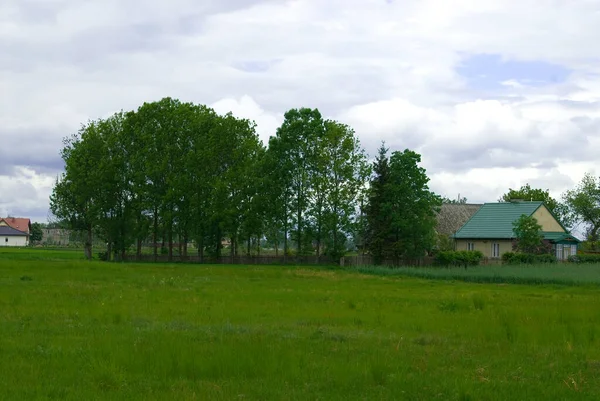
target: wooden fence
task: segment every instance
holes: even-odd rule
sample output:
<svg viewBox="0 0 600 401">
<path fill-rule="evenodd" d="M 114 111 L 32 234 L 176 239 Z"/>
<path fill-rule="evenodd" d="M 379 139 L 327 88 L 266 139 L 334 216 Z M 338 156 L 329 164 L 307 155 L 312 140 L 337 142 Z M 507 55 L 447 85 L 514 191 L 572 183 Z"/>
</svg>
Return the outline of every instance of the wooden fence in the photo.
<svg viewBox="0 0 600 401">
<path fill-rule="evenodd" d="M 303 265 L 331 265 L 337 263 L 326 257 L 306 256 L 297 257 L 295 256 L 275 256 L 271 255 L 259 256 L 244 256 L 246 255 L 232 256 L 210 257 L 206 256 L 201 259 L 198 255 L 189 255 L 185 257 L 178 255 L 173 255 L 171 259 L 166 255 L 159 255 L 155 258 L 153 254 L 143 254 L 139 256 L 131 255 L 125 255 L 125 261 L 136 262 L 186 263 L 207 264 L 231 264 L 254 265 L 292 265 L 296 264 Z"/>
</svg>

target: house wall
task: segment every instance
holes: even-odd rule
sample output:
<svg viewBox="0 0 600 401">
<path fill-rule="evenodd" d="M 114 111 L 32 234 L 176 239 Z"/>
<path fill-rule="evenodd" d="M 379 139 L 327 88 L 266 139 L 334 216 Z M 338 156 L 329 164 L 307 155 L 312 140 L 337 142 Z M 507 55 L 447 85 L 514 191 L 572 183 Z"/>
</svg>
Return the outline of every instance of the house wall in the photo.
<svg viewBox="0 0 600 401">
<path fill-rule="evenodd" d="M 27 246 L 28 244 L 27 237 L 25 236 L 0 236 L 0 247 L 13 246 L 13 247 L 20 246 Z"/>
<path fill-rule="evenodd" d="M 532 216 L 536 218 L 538 222 L 542 227 L 542 231 L 551 232 L 565 232 L 565 231 L 551 214 L 545 206 L 540 206 Z"/>
<path fill-rule="evenodd" d="M 500 251 L 499 256 L 501 257 L 504 253 L 509 252 L 513 252 L 512 245 L 512 241 L 508 240 L 476 240 L 456 239 L 456 250 L 468 250 L 468 243 L 474 243 L 474 250 L 480 251 L 485 255 L 483 257 L 492 258 L 492 244 L 497 242 L 500 246 Z"/>
</svg>

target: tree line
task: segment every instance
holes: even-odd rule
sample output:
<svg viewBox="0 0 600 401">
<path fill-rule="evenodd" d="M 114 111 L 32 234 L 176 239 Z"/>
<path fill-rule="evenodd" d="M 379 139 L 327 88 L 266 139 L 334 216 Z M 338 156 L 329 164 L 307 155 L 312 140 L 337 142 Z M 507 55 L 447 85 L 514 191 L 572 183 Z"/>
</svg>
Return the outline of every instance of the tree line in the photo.
<svg viewBox="0 0 600 401">
<path fill-rule="evenodd" d="M 254 122 L 228 114 L 219 116 L 211 107 L 165 98 L 157 102 L 145 103 L 136 110 L 116 113 L 110 117 L 86 122 L 76 134 L 65 138 L 61 155 L 66 169 L 57 179 L 50 198 L 50 211 L 67 228 L 85 233 L 84 250 L 87 258 L 92 258 L 92 243 L 96 237 L 107 243 L 109 258 L 122 259 L 129 250 L 141 256 L 143 244 L 151 242 L 155 258 L 161 248 L 171 260 L 176 249 L 184 259 L 188 256 L 188 244 L 193 243 L 200 258 L 221 256 L 227 241 L 230 255 L 260 253 L 262 241 L 267 241 L 278 255 L 314 255 L 336 260 L 347 251 L 349 243 L 361 241 L 363 247 L 367 246 L 365 202 L 372 172 L 366 154 L 352 128 L 337 121 L 324 119 L 317 109 L 302 108 L 286 111 L 283 123 L 265 145 L 259 140 Z M 391 164 L 400 168 L 420 160 L 412 153 L 406 153 L 407 158 Z M 408 177 L 401 180 L 408 185 Z"/>
<path fill-rule="evenodd" d="M 466 197 L 455 200 L 440 197 L 429 189 L 426 171 L 420 166 L 421 156 L 410 149 L 390 152 L 383 144 L 372 164 L 353 129 L 346 124 L 323 117 L 318 109 L 303 108 L 287 110 L 282 124 L 265 145 L 259 140 L 254 122 L 229 114 L 221 115 L 206 106 L 163 97 L 160 101 L 145 103 L 136 110 L 116 113 L 109 117 L 88 121 L 74 134 L 65 138 L 61 154 L 65 170 L 57 179 L 50 197 L 50 210 L 63 227 L 83 233 L 85 257 L 92 259 L 92 245 L 97 239 L 107 244 L 107 257 L 121 260 L 129 252 L 141 256 L 144 244 L 150 243 L 154 257 L 160 252 L 172 259 L 176 251 L 184 260 L 189 256 L 188 244 L 192 243 L 200 260 L 222 256 L 227 246 L 229 255 L 260 254 L 263 243 L 283 257 L 313 255 L 318 259 L 337 260 L 351 248 L 371 254 L 377 263 L 390 259 L 419 258 L 436 247 L 436 214 L 442 202 L 466 203 Z M 553 210 L 574 211 L 572 207 L 550 204 Z M 547 190 L 534 195 L 549 198 Z"/>
</svg>

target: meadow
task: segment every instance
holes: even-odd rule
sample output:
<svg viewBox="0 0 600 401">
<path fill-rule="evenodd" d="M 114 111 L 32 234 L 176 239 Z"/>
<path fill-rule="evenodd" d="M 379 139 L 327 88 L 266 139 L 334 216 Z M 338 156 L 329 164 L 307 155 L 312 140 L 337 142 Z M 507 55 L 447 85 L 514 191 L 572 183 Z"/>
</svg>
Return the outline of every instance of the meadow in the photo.
<svg viewBox="0 0 600 401">
<path fill-rule="evenodd" d="M 309 267 L 117 264 L 81 260 L 82 254 L 69 251 L 0 250 L 0 400 L 267 400 L 526 400 L 593 400 L 600 399 L 600 287 L 595 279 L 533 284 L 477 283 L 450 277 L 458 271 L 439 269 L 441 277 L 412 277 L 409 269 L 357 271 Z M 510 267 L 538 273 L 540 268 Z M 523 270 L 508 270 L 512 276 Z"/>
</svg>

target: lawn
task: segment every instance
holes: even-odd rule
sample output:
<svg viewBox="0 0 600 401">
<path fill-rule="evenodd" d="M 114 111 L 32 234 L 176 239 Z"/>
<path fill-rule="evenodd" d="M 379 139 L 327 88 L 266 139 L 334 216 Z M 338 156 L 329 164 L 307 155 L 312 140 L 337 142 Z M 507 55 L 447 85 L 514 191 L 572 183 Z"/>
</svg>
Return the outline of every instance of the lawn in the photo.
<svg viewBox="0 0 600 401">
<path fill-rule="evenodd" d="M 0 252 L 0 400 L 194 400 L 499 400 L 600 399 L 600 286 L 485 284 L 301 267 L 116 264 L 88 262 L 46 251 L 46 260 L 35 252 Z"/>
</svg>

